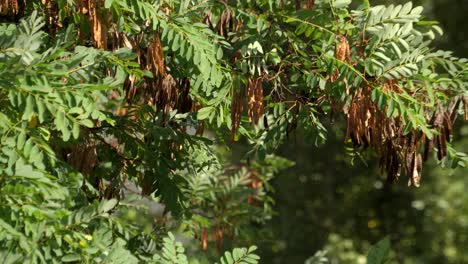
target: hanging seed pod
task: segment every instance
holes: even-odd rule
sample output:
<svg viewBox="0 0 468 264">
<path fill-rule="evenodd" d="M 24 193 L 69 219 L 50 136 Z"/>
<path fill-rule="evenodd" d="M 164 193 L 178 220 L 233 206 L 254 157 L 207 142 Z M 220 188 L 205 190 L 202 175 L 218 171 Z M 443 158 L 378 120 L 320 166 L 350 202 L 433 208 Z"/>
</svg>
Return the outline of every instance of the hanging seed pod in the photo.
<svg viewBox="0 0 468 264">
<path fill-rule="evenodd" d="M 256 101 L 255 92 L 255 84 L 253 80 L 251 79 L 248 80 L 247 89 L 247 108 L 249 120 L 251 123 L 253 119 L 253 114 L 255 106 L 255 99 Z"/>
<path fill-rule="evenodd" d="M 161 89 L 158 90 L 156 94 L 156 98 L 155 103 L 158 109 L 162 110 L 166 113 L 170 112 L 175 106 L 177 104 L 178 94 L 176 83 L 172 76 L 173 75 L 168 74 L 163 78 Z M 156 89 L 158 88 L 157 86 Z"/>
<path fill-rule="evenodd" d="M 447 152 L 447 147 L 446 145 L 447 139 L 450 139 L 450 131 L 452 130 L 451 125 L 447 119 L 451 119 L 449 118 L 440 103 L 435 111 L 431 122 L 432 127 L 439 133 L 435 137 L 435 145 L 437 149 L 437 156 L 438 160 L 442 160 L 446 156 Z"/>
<path fill-rule="evenodd" d="M 204 121 L 198 121 L 200 122 L 198 127 L 197 127 L 195 135 L 202 136 L 203 136 L 205 123 Z M 202 108 L 202 104 L 198 101 L 196 101 L 196 102 L 192 104 L 192 108 L 191 112 L 197 112 Z"/>
<path fill-rule="evenodd" d="M 71 152 L 68 154 L 67 159 L 68 164 L 76 170 L 80 172 L 84 175 L 88 177 L 90 176 L 96 165 L 98 160 L 97 152 L 95 143 L 88 139 L 86 142 L 73 148 Z"/>
<path fill-rule="evenodd" d="M 342 35 L 338 35 L 336 36 L 337 42 L 335 48 L 335 58 L 340 61 L 347 62 L 349 62 L 350 58 L 350 49 L 348 41 L 346 37 Z"/>
<path fill-rule="evenodd" d="M 468 95 L 464 95 L 463 94 L 462 99 L 464 106 L 464 119 L 467 120 L 468 120 Z"/>
<path fill-rule="evenodd" d="M 0 2 L 0 14 L 5 15 L 16 15 L 19 13 L 20 9 L 19 5 L 18 0 L 3 0 L 1 1 Z"/>
<path fill-rule="evenodd" d="M 88 14 L 89 10 L 89 0 L 75 0 L 75 3 L 77 7 L 78 12 L 84 15 Z"/>
<path fill-rule="evenodd" d="M 122 36 L 121 37 L 122 41 L 121 46 L 126 47 L 133 50 L 135 45 L 133 44 L 132 44 L 131 40 L 129 40 L 125 33 L 122 33 L 118 35 Z"/>
<path fill-rule="evenodd" d="M 444 120 L 443 124 L 442 133 L 445 137 L 446 142 L 450 142 L 452 132 L 453 128 L 453 125 L 450 117 L 450 113 L 447 111 L 445 111 L 444 114 Z"/>
<path fill-rule="evenodd" d="M 202 250 L 205 251 L 208 249 L 208 233 L 205 227 L 204 229 L 203 227 L 200 238 L 202 245 Z"/>
<path fill-rule="evenodd" d="M 422 168 L 422 160 L 421 155 L 415 152 L 414 153 L 413 155 L 412 170 L 410 174 L 411 175 L 409 180 L 408 185 L 409 186 L 419 187 L 420 185 L 421 176 Z"/>
<path fill-rule="evenodd" d="M 255 196 L 255 193 L 263 187 L 263 183 L 258 174 L 256 170 L 252 169 L 249 171 L 248 178 L 250 182 L 249 186 L 253 191 L 253 193 L 252 194 L 248 196 L 247 201 L 249 204 L 254 205 L 259 205 L 259 201 L 258 200 Z"/>
<path fill-rule="evenodd" d="M 308 10 L 312 10 L 314 8 L 315 0 L 307 0 L 306 7 Z"/>
<path fill-rule="evenodd" d="M 255 79 L 249 79 L 247 87 L 247 101 L 249 121 L 254 124 L 257 124 L 259 119 L 262 114 L 263 110 L 263 89 L 261 77 L 259 77 Z"/>
<path fill-rule="evenodd" d="M 432 139 L 427 139 L 427 137 L 425 141 L 424 152 L 423 161 L 427 161 L 427 160 L 429 156 L 430 151 L 433 149 L 434 145 L 434 138 Z"/>
<path fill-rule="evenodd" d="M 45 10 L 45 16 L 46 28 L 49 34 L 51 34 L 55 35 L 59 29 L 63 27 L 62 21 L 60 20 L 59 15 L 59 3 L 56 2 L 58 1 L 46 0 L 41 0 L 41 2 Z M 63 11 L 68 15 L 70 15 L 70 10 L 67 4 L 66 6 L 62 6 L 62 11 Z"/>
<path fill-rule="evenodd" d="M 212 236 L 218 250 L 221 251 L 223 244 L 224 241 L 223 240 L 224 232 L 222 227 L 220 226 L 216 227 L 214 227 L 213 230 Z"/>
<path fill-rule="evenodd" d="M 189 93 L 190 93 L 190 82 L 189 78 L 184 78 L 178 81 L 178 93 L 177 104 L 175 105 L 175 109 L 177 109 L 179 113 L 186 113 L 190 111 L 193 103 Z"/>
<path fill-rule="evenodd" d="M 407 135 L 403 135 L 404 127 L 401 117 L 387 117 L 386 112 L 386 106 L 379 110 L 377 106 L 371 99 L 371 88 L 367 87 L 360 90 L 356 90 L 353 95 L 347 114 L 347 124 L 346 141 L 351 140 L 355 147 L 372 147 L 377 151 L 380 157 L 380 169 L 387 172 L 387 180 L 392 183 L 399 178 L 402 169 L 409 178 L 409 184 L 412 186 L 419 186 L 421 175 L 423 157 L 417 152 L 420 144 L 426 144 L 424 158 L 426 158 L 431 147 L 431 141 L 426 139 L 424 135 L 418 136 L 415 131 Z M 387 82 L 380 88 L 384 91 L 401 92 L 398 84 L 394 82 Z M 437 113 L 433 119 L 443 128 L 443 124 L 450 125 L 449 121 L 442 119 L 444 116 Z M 446 137 L 444 136 L 436 139 L 443 150 Z"/>
<path fill-rule="evenodd" d="M 149 70 L 156 76 L 160 76 L 160 77 L 164 76 L 165 72 L 165 69 L 164 56 L 162 44 L 160 40 L 159 35 L 155 33 L 152 40 L 148 43 L 148 56 L 149 64 L 148 62 Z"/>
<path fill-rule="evenodd" d="M 240 126 L 243 108 L 242 98 L 244 97 L 243 94 L 243 90 L 242 88 L 241 92 L 235 91 L 231 102 L 231 142 L 233 142 L 236 134 Z"/>
<path fill-rule="evenodd" d="M 212 18 L 212 14 L 211 12 L 207 12 L 209 13 L 204 17 L 203 22 L 205 24 L 209 26 L 211 30 L 215 31 L 214 26 L 213 28 Z"/>
<path fill-rule="evenodd" d="M 229 9 L 225 9 L 222 13 L 219 21 L 217 25 L 216 24 L 216 29 L 215 29 L 218 34 L 224 37 L 227 37 L 228 33 L 228 32 L 232 31 L 233 27 L 233 20 L 231 12 Z"/>
<path fill-rule="evenodd" d="M 92 32 L 94 44 L 98 49 L 107 49 L 107 30 L 106 15 L 101 13 L 102 12 L 103 1 L 88 1 L 89 19 L 91 23 L 92 27 Z"/>
</svg>

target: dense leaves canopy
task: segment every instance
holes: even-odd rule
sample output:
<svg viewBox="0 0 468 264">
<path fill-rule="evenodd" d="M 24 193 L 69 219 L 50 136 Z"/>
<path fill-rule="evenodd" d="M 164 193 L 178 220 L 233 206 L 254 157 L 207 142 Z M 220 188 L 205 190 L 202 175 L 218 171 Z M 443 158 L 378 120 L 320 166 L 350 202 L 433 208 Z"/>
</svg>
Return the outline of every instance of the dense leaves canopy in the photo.
<svg viewBox="0 0 468 264">
<path fill-rule="evenodd" d="M 460 114 L 467 115 L 468 60 L 454 57 L 450 52 L 432 49 L 431 42 L 443 33 L 436 22 L 422 20 L 422 8 L 410 4 L 371 7 L 366 0 L 355 10 L 349 10 L 350 0 L 266 1 L 227 1 L 185 0 L 176 1 L 122 0 L 91 1 L 85 0 L 37 1 L 1 1 L 0 6 L 0 131 L 1 140 L 0 161 L 0 252 L 7 263 L 26 262 L 129 262 L 180 263 L 187 261 L 182 245 L 172 236 L 162 239 L 168 229 L 177 229 L 187 236 L 199 239 L 201 248 L 207 250 L 212 242 L 221 251 L 224 241 L 245 235 L 247 223 L 261 223 L 271 217 L 270 180 L 277 171 L 291 165 L 291 161 L 272 155 L 278 146 L 299 127 L 305 131 L 307 139 L 317 145 L 324 142 L 327 132 L 322 122 L 325 118 L 346 117 L 346 143 L 357 153 L 369 148 L 378 154 L 380 166 L 391 182 L 405 174 L 410 185 L 419 186 L 423 163 L 434 150 L 439 160 L 445 159 L 454 166 L 463 165 L 467 158 L 450 146 L 453 126 Z M 220 263 L 253 263 L 258 260 L 251 247 L 227 252 Z M 245 140 L 250 144 L 242 160 L 230 163 L 226 150 Z M 138 214 L 153 220 L 145 221 Z"/>
</svg>

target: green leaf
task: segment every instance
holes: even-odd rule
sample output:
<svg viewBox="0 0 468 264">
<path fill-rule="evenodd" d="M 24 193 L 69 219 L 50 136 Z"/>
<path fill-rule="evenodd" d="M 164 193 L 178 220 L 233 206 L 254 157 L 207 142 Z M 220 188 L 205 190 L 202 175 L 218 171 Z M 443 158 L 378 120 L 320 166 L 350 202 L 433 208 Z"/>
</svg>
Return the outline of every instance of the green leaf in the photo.
<svg viewBox="0 0 468 264">
<path fill-rule="evenodd" d="M 61 260 L 63 262 L 76 262 L 81 260 L 81 256 L 77 254 L 70 254 L 63 256 Z"/>
<path fill-rule="evenodd" d="M 100 205 L 99 204 L 99 209 L 98 209 L 100 213 L 104 213 L 109 211 L 116 207 L 117 203 L 118 205 L 118 200 L 116 199 L 112 199 L 108 200 L 102 201 Z"/>
<path fill-rule="evenodd" d="M 218 47 L 217 50 L 216 56 L 217 60 L 221 60 L 223 57 L 223 51 L 221 47 Z"/>
<path fill-rule="evenodd" d="M 257 248 L 257 246 L 253 245 L 254 246 L 250 246 L 248 250 L 249 254 L 250 253 L 254 252 Z"/>
<path fill-rule="evenodd" d="M 39 99 L 41 98 L 36 98 L 36 103 L 38 110 L 38 118 L 40 123 L 43 123 L 45 120 L 45 107 L 44 103 Z"/>
<path fill-rule="evenodd" d="M 34 96 L 30 94 L 29 94 L 26 100 L 26 104 L 24 112 L 22 118 L 22 120 L 27 120 L 28 122 L 33 115 L 34 113 Z"/>
<path fill-rule="evenodd" d="M 224 262 L 225 263 L 229 264 L 233 264 L 234 262 L 234 260 L 231 253 L 228 251 L 226 251 L 223 258 Z"/>
<path fill-rule="evenodd" d="M 395 103 L 393 99 L 390 99 L 390 101 L 387 107 L 387 109 L 386 113 L 387 117 L 392 117 L 393 113 L 395 109 Z"/>
<path fill-rule="evenodd" d="M 336 8 L 344 8 L 350 5 L 351 1 L 352 0 L 336 0 L 332 1 L 333 3 L 333 7 Z"/>
<path fill-rule="evenodd" d="M 112 4 L 114 1 L 115 0 L 105 0 L 105 2 L 104 6 L 106 9 L 110 8 Z"/>
<path fill-rule="evenodd" d="M 383 264 L 387 259 L 390 252 L 390 240 L 388 236 L 387 236 L 376 244 L 372 246 L 371 247 L 368 254 L 367 259 L 367 263 L 370 264 Z"/>
<path fill-rule="evenodd" d="M 18 149 L 21 150 L 23 147 L 25 143 L 26 139 L 26 134 L 25 130 L 22 130 L 18 136 L 17 140 L 17 144 L 16 144 Z"/>
<path fill-rule="evenodd" d="M 79 123 L 84 126 L 89 128 L 93 128 L 94 126 L 94 124 L 92 120 L 88 119 L 82 119 L 84 120 L 80 120 Z"/>
<path fill-rule="evenodd" d="M 73 122 L 72 135 L 74 139 L 78 139 L 79 137 L 80 131 L 80 127 L 78 123 L 79 122 Z"/>
<path fill-rule="evenodd" d="M 203 120 L 208 118 L 214 110 L 214 107 L 210 106 L 209 106 L 200 109 L 197 114 L 197 118 L 200 120 Z"/>
</svg>

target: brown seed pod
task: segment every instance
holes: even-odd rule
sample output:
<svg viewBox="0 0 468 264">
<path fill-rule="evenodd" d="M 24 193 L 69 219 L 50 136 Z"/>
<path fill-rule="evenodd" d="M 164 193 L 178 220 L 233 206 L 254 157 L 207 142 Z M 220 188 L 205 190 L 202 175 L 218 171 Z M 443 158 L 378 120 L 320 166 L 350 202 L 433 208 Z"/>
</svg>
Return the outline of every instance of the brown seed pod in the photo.
<svg viewBox="0 0 468 264">
<path fill-rule="evenodd" d="M 68 154 L 67 159 L 68 164 L 76 170 L 80 172 L 87 177 L 89 177 L 94 169 L 97 163 L 98 159 L 96 147 L 95 143 L 88 139 L 86 142 L 73 148 L 71 152 Z"/>
<path fill-rule="evenodd" d="M 95 47 L 101 49 L 107 49 L 107 29 L 108 27 L 106 21 L 106 11 L 102 11 L 103 1 L 88 1 L 89 18 L 92 28 L 92 33 Z"/>
<path fill-rule="evenodd" d="M 147 64 L 148 70 L 149 70 L 156 76 L 162 77 L 165 73 L 165 69 L 164 56 L 162 44 L 160 40 L 158 33 L 154 33 L 153 38 L 148 44 L 148 53 L 147 57 L 148 61 L 148 66 Z"/>
<path fill-rule="evenodd" d="M 261 77 L 257 77 L 256 79 L 249 79 L 247 87 L 247 101 L 249 121 L 254 124 L 257 124 L 259 119 L 263 112 L 263 89 Z"/>
<path fill-rule="evenodd" d="M 19 5 L 18 0 L 3 0 L 1 1 L 0 2 L 0 14 L 5 15 L 9 15 L 13 14 L 14 15 L 18 14 L 20 9 Z"/>
<path fill-rule="evenodd" d="M 427 139 L 426 137 L 424 151 L 423 161 L 427 161 L 427 160 L 429 156 L 430 150 L 431 152 L 434 146 L 434 138 L 432 139 Z"/>
<path fill-rule="evenodd" d="M 313 9 L 315 2 L 315 0 L 307 0 L 306 7 L 309 11 L 310 10 Z"/>
<path fill-rule="evenodd" d="M 468 95 L 464 95 L 463 94 L 462 99 L 464 106 L 464 119 L 467 120 L 468 120 Z"/>
<path fill-rule="evenodd" d="M 204 229 L 203 227 L 200 238 L 201 240 L 202 246 L 202 250 L 205 251 L 208 249 L 208 233 L 205 227 Z"/>
<path fill-rule="evenodd" d="M 157 107 L 157 109 L 165 111 L 166 113 L 172 110 L 177 103 L 178 95 L 177 91 L 176 82 L 172 76 L 173 75 L 167 74 L 162 81 L 162 85 L 159 90 L 158 88 L 160 87 L 155 86 L 156 93 L 155 98 L 155 103 Z"/>
<path fill-rule="evenodd" d="M 420 182 L 422 169 L 422 160 L 421 155 L 415 152 L 413 155 L 412 164 L 410 175 L 411 175 L 408 182 L 408 186 L 413 186 L 418 187 L 420 186 Z"/>
<path fill-rule="evenodd" d="M 349 62 L 350 58 L 350 47 L 348 41 L 346 37 L 342 35 L 337 35 L 336 38 L 337 38 L 337 42 L 335 48 L 335 58 L 340 61 L 347 62 Z"/>
<path fill-rule="evenodd" d="M 346 141 L 351 140 L 355 147 L 372 147 L 377 151 L 380 157 L 380 166 L 382 170 L 387 172 L 387 180 L 390 182 L 397 180 L 402 170 L 409 178 L 409 184 L 412 186 L 419 186 L 421 176 L 423 157 L 418 152 L 419 146 L 425 143 L 425 150 L 424 159 L 427 159 L 428 154 L 432 146 L 432 141 L 427 139 L 424 134 L 420 134 L 415 130 L 405 136 L 403 133 L 405 127 L 400 116 L 393 116 L 387 117 L 386 112 L 386 107 L 379 109 L 370 97 L 372 88 L 368 87 L 358 90 L 354 92 L 347 114 L 347 124 Z M 445 114 L 439 115 L 440 111 L 434 114 L 433 121 L 442 129 L 444 125 L 450 125 L 449 121 L 443 119 Z M 400 88 L 396 82 L 388 82 L 383 84 L 381 89 L 385 91 L 401 92 Z M 435 142 L 440 145 L 442 152 L 438 155 L 445 155 L 446 148 L 445 144 L 446 136 L 441 137 L 436 137 Z"/>
<path fill-rule="evenodd" d="M 223 242 L 224 232 L 222 227 L 220 226 L 216 227 L 214 227 L 212 233 L 213 240 L 215 243 L 218 250 L 221 251 L 221 250 L 223 246 Z"/>
<path fill-rule="evenodd" d="M 231 12 L 229 9 L 225 9 L 222 13 L 219 21 L 215 29 L 218 34 L 224 37 L 227 37 L 228 33 L 228 32 L 232 31 L 233 27 L 233 20 Z"/>
<path fill-rule="evenodd" d="M 234 92 L 231 103 L 231 142 L 233 142 L 236 134 L 240 126 L 241 118 L 242 117 L 243 105 L 242 100 L 244 96 L 243 95 L 243 89 L 241 89 L 241 92 L 237 91 Z"/>
</svg>

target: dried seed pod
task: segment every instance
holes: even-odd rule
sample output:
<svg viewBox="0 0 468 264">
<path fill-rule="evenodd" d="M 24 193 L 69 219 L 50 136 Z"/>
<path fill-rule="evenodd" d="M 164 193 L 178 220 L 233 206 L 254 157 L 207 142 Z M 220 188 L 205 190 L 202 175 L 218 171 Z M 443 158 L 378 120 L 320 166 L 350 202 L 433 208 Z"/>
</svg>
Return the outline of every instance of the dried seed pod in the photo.
<svg viewBox="0 0 468 264">
<path fill-rule="evenodd" d="M 96 165 L 98 160 L 97 152 L 95 143 L 87 139 L 86 142 L 73 148 L 71 152 L 67 155 L 67 161 L 70 165 L 72 167 L 76 170 L 80 172 L 84 175 L 88 177 L 90 176 Z"/>
<path fill-rule="evenodd" d="M 421 155 L 415 152 L 413 155 L 412 170 L 410 174 L 411 175 L 409 180 L 408 182 L 408 186 L 413 186 L 418 187 L 420 186 L 420 182 L 422 169 L 422 160 Z"/>
<path fill-rule="evenodd" d="M 208 249 L 208 233 L 206 229 L 207 228 L 203 228 L 202 231 L 200 239 L 201 239 L 202 246 L 202 250 L 205 251 Z"/>
<path fill-rule="evenodd" d="M 425 135 L 418 136 L 417 132 L 413 131 L 407 135 L 403 134 L 405 126 L 402 121 L 402 117 L 387 117 L 386 112 L 387 108 L 379 109 L 371 99 L 370 95 L 372 90 L 369 86 L 360 90 L 356 90 L 353 95 L 347 113 L 347 124 L 346 141 L 351 140 L 355 147 L 365 147 L 370 146 L 377 150 L 380 157 L 380 169 L 387 172 L 387 180 L 390 182 L 397 180 L 402 169 L 409 178 L 409 184 L 413 186 L 419 186 L 421 175 L 423 157 L 417 152 L 421 144 L 425 144 L 425 150 L 424 159 L 427 159 L 428 154 L 432 147 L 433 142 L 437 142 L 442 150 L 438 155 L 446 155 L 446 136 L 434 138 L 434 141 L 426 139 Z M 445 129 L 450 133 L 451 123 L 443 118 L 447 116 L 443 111 L 438 110 L 434 115 L 432 123 L 435 123 L 439 129 Z M 384 83 L 381 89 L 385 91 L 400 92 L 400 89 L 397 83 L 392 81 Z"/>
<path fill-rule="evenodd" d="M 256 102 L 255 91 L 255 84 L 253 80 L 251 79 L 248 80 L 247 91 L 247 104 L 249 121 L 252 122 L 253 120 L 253 114 Z"/>
<path fill-rule="evenodd" d="M 160 77 L 164 76 L 165 72 L 165 69 L 164 56 L 162 44 L 160 40 L 159 35 L 155 33 L 152 40 L 148 42 L 148 55 L 147 59 L 149 60 L 148 67 L 149 65 L 149 70 L 151 70 L 154 75 Z"/>
<path fill-rule="evenodd" d="M 341 35 L 337 35 L 336 37 L 337 39 L 337 43 L 335 47 L 335 57 L 337 60 L 345 62 L 349 62 L 350 58 L 350 49 L 348 41 L 345 36 Z"/>
<path fill-rule="evenodd" d="M 89 0 L 75 0 L 75 3 L 77 7 L 78 12 L 84 15 L 88 14 L 89 10 Z"/>
<path fill-rule="evenodd" d="M 117 35 L 120 36 L 120 37 L 122 41 L 121 46 L 128 47 L 126 48 L 133 49 L 134 47 L 134 43 L 133 45 L 130 39 L 129 40 L 125 33 L 121 33 Z"/>
<path fill-rule="evenodd" d="M 259 205 L 259 201 L 255 196 L 255 194 L 256 190 L 260 190 L 263 186 L 263 183 L 258 174 L 256 170 L 253 169 L 249 171 L 249 175 L 248 177 L 250 181 L 249 187 L 254 190 L 254 194 L 253 192 L 247 199 L 247 202 L 252 205 Z"/>
<path fill-rule="evenodd" d="M 263 113 L 263 86 L 262 81 L 260 76 L 256 81 L 256 87 L 255 92 L 256 104 L 254 114 L 254 122 L 257 123 L 260 117 Z"/>
<path fill-rule="evenodd" d="M 225 9 L 222 13 L 219 21 L 216 27 L 216 32 L 218 32 L 218 34 L 224 37 L 227 37 L 228 33 L 228 32 L 232 31 L 233 27 L 233 20 L 231 12 L 229 9 Z"/>
<path fill-rule="evenodd" d="M 51 33 L 55 33 L 55 32 L 58 28 L 62 27 L 62 25 L 58 17 L 58 6 L 56 2 L 57 1 L 45 0 L 41 0 L 41 2 L 45 9 L 45 22 L 47 23 L 49 32 Z"/>
<path fill-rule="evenodd" d="M 342 35 L 337 35 L 336 38 L 337 41 L 335 45 L 335 58 L 340 61 L 346 62 L 350 62 L 350 50 L 348 40 Z M 327 75 L 326 79 L 330 81 L 332 83 L 336 82 L 339 78 L 341 73 L 337 70 L 339 69 L 334 69 L 331 76 Z"/>
<path fill-rule="evenodd" d="M 12 14 L 15 15 L 19 13 L 20 9 L 19 5 L 18 0 L 4 0 L 0 2 L 0 14 L 4 15 L 8 15 Z"/>
<path fill-rule="evenodd" d="M 214 227 L 212 237 L 213 235 L 213 240 L 215 243 L 218 250 L 221 250 L 223 245 L 223 240 L 224 232 L 222 228 L 223 227 Z"/>
<path fill-rule="evenodd" d="M 444 114 L 443 132 L 442 134 L 445 136 L 445 140 L 448 142 L 450 142 L 450 137 L 452 133 L 453 127 L 449 112 L 447 110 Z"/>
<path fill-rule="evenodd" d="M 427 161 L 430 152 L 433 148 L 434 144 L 434 139 L 430 139 L 432 140 L 426 138 L 425 143 L 424 152 L 423 161 Z"/>
<path fill-rule="evenodd" d="M 307 0 L 306 7 L 309 11 L 310 10 L 313 9 L 315 2 L 315 0 Z"/>
<path fill-rule="evenodd" d="M 205 123 L 204 121 L 198 121 L 200 122 L 197 128 L 196 129 L 195 135 L 202 136 L 203 136 L 204 131 L 204 127 Z M 196 102 L 192 103 L 192 107 L 191 112 L 197 112 L 202 108 L 202 104 L 198 101 L 194 101 Z"/>
<path fill-rule="evenodd" d="M 446 156 L 447 154 L 447 144 L 446 137 L 444 135 L 440 135 L 439 137 L 440 147 L 439 152 L 440 150 L 441 156 L 442 158 Z"/>
<path fill-rule="evenodd" d="M 158 109 L 163 111 L 167 113 L 171 111 L 177 103 L 178 95 L 178 93 L 175 80 L 174 79 L 171 74 L 167 74 L 162 81 L 162 86 L 160 87 L 155 86 L 156 93 L 155 97 L 155 101 L 157 108 Z"/>
<path fill-rule="evenodd" d="M 257 171 L 253 170 L 250 170 L 249 175 L 250 183 L 250 187 L 254 189 L 258 189 L 262 188 L 263 184 L 262 180 L 259 177 Z"/>
<path fill-rule="evenodd" d="M 231 142 L 233 142 L 236 134 L 240 126 L 243 108 L 242 98 L 243 96 L 243 92 L 241 92 L 235 91 L 232 98 L 231 105 Z"/>
<path fill-rule="evenodd" d="M 208 25 L 210 28 L 210 30 L 211 28 L 214 32 L 215 30 L 212 23 L 212 14 L 211 12 L 207 12 L 209 13 L 204 17 L 203 22 L 203 23 Z"/>
<path fill-rule="evenodd" d="M 247 101 L 249 121 L 254 124 L 257 124 L 259 119 L 263 112 L 263 89 L 261 77 L 254 79 L 249 79 L 247 87 Z"/>
<path fill-rule="evenodd" d="M 92 33 L 95 47 L 101 49 L 107 49 L 107 31 L 106 15 L 100 12 L 108 12 L 100 9 L 103 5 L 103 1 L 88 1 L 89 18 L 92 25 Z"/>
<path fill-rule="evenodd" d="M 144 50 L 139 51 L 138 63 L 142 65 L 147 70 L 152 72 L 155 78 L 147 78 L 145 83 L 136 87 L 135 84 L 135 79 L 132 75 L 128 77 L 124 85 L 127 91 L 126 98 L 130 100 L 136 97 L 141 101 L 150 105 L 155 105 L 158 110 L 167 111 L 171 109 L 179 109 L 179 102 L 184 103 L 182 108 L 191 110 L 191 101 L 187 99 L 190 85 L 189 80 L 182 79 L 176 82 L 171 75 L 166 75 L 163 48 L 158 34 L 154 33 L 153 37 L 148 40 L 148 48 Z M 130 40 L 124 35 L 122 35 L 122 41 L 124 46 L 131 47 L 138 47 L 139 44 L 134 40 Z M 181 92 L 184 96 L 184 100 L 179 100 L 179 95 L 177 91 L 179 86 L 181 87 Z M 185 106 L 190 103 L 190 106 Z"/>
<path fill-rule="evenodd" d="M 183 78 L 178 81 L 178 93 L 177 104 L 175 105 L 175 109 L 176 109 L 181 113 L 186 113 L 190 111 L 192 107 L 193 103 L 191 98 L 190 95 L 190 87 L 191 87 L 189 78 Z"/>
<path fill-rule="evenodd" d="M 464 119 L 467 120 L 468 120 L 468 95 L 464 95 L 463 94 L 462 99 L 464 106 Z"/>
</svg>

